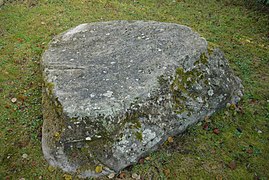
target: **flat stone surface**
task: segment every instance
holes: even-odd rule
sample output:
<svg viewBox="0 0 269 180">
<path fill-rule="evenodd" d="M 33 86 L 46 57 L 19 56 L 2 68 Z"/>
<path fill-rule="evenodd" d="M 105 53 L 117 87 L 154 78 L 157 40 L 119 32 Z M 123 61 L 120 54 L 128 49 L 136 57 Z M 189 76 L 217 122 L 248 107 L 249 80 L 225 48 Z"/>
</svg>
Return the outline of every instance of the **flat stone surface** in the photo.
<svg viewBox="0 0 269 180">
<path fill-rule="evenodd" d="M 81 177 L 100 176 L 114 171 L 117 172 L 129 165 L 135 163 L 141 157 L 154 150 L 170 136 L 183 132 L 189 126 L 211 114 L 228 103 L 236 103 L 242 95 L 242 86 L 240 80 L 234 76 L 220 50 L 209 49 L 206 41 L 188 27 L 170 23 L 135 21 L 113 21 L 97 23 L 82 24 L 54 38 L 42 59 L 42 64 L 44 79 L 43 97 L 44 111 L 44 119 L 42 145 L 45 157 L 52 165 L 60 167 L 66 171 L 73 172 L 80 172 Z M 97 173 L 93 170 L 99 165 L 104 167 L 102 173 Z"/>
</svg>

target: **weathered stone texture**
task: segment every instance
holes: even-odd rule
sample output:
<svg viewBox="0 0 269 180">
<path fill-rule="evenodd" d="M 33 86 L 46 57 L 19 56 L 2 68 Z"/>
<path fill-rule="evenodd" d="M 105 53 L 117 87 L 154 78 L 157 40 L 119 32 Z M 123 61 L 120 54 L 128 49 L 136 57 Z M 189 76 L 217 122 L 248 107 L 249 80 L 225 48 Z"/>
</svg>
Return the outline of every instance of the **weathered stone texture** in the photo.
<svg viewBox="0 0 269 180">
<path fill-rule="evenodd" d="M 141 157 L 154 150 L 170 136 L 183 132 L 187 127 L 208 116 L 228 103 L 237 103 L 242 95 L 242 87 L 241 82 L 230 69 L 227 61 L 219 49 L 210 49 L 206 41 L 188 27 L 170 23 L 135 21 L 112 21 L 98 23 L 82 24 L 54 38 L 42 59 L 42 65 L 44 77 L 43 99 L 44 109 L 44 119 L 42 145 L 45 157 L 53 166 L 58 166 L 67 171 L 78 172 L 82 177 L 97 176 L 120 170 L 131 164 L 135 163 Z M 94 173 L 94 167 L 101 164 L 104 168 L 102 174 Z"/>
</svg>

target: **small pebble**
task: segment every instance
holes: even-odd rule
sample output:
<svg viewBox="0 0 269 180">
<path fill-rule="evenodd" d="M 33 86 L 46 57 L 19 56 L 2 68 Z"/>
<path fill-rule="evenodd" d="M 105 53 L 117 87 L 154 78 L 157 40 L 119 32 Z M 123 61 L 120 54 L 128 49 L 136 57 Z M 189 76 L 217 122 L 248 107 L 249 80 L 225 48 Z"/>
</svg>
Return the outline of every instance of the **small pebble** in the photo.
<svg viewBox="0 0 269 180">
<path fill-rule="evenodd" d="M 109 180 L 110 179 L 113 179 L 115 177 L 115 173 L 112 173 L 108 175 Z"/>
</svg>

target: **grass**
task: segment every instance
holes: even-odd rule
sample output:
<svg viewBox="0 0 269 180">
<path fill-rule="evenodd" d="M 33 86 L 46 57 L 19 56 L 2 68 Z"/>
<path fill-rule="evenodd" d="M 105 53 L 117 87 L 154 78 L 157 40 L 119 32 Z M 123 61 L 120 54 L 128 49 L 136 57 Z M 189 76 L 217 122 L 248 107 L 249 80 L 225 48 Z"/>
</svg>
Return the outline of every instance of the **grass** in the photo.
<svg viewBox="0 0 269 180">
<path fill-rule="evenodd" d="M 132 173 L 136 173 L 147 179 L 256 179 L 269 179 L 269 173 L 269 73 L 269 15 L 244 6 L 243 0 L 236 1 L 226 0 L 144 0 L 137 1 L 125 0 L 113 1 L 105 0 L 42 0 L 25 3 L 18 3 L 8 4 L 0 8 L 0 131 L 0 179 L 68 179 L 70 176 L 60 170 L 49 167 L 42 155 L 40 138 L 42 122 L 41 91 L 42 80 L 39 64 L 41 56 L 53 36 L 63 31 L 82 23 L 100 21 L 106 21 L 119 19 L 136 20 L 150 20 L 179 23 L 189 26 L 204 37 L 211 43 L 220 47 L 224 52 L 236 74 L 242 79 L 245 90 L 244 97 L 237 107 L 225 109 L 195 126 L 182 135 L 174 138 L 173 142 L 164 144 L 159 151 L 153 153 L 139 164 L 124 171 L 128 178 Z M 220 134 L 212 133 L 215 128 L 219 128 Z M 16 102 L 12 103 L 11 98 L 16 98 Z M 74 175 L 72 179 L 78 179 Z"/>
</svg>

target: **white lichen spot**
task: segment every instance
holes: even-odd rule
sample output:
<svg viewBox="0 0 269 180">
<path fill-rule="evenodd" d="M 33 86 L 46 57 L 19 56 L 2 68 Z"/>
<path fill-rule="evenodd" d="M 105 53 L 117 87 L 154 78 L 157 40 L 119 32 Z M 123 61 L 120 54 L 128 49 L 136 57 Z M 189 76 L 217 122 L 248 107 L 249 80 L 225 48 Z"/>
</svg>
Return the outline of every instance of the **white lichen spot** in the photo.
<svg viewBox="0 0 269 180">
<path fill-rule="evenodd" d="M 107 92 L 103 94 L 103 96 L 110 97 L 114 94 L 113 93 L 112 91 L 107 91 Z"/>
<path fill-rule="evenodd" d="M 198 97 L 196 98 L 199 103 L 203 103 L 203 99 L 200 97 Z"/>
<path fill-rule="evenodd" d="M 97 106 L 93 107 L 93 110 L 100 110 L 101 108 Z"/>
<path fill-rule="evenodd" d="M 117 62 L 112 61 L 114 62 L 109 63 L 112 65 L 116 63 Z"/>
<path fill-rule="evenodd" d="M 196 87 L 197 90 L 201 90 L 202 88 L 203 87 L 199 84 L 197 84 Z"/>
<path fill-rule="evenodd" d="M 91 99 L 92 98 L 95 97 L 95 94 L 91 93 L 93 94 L 90 94 Z"/>
<path fill-rule="evenodd" d="M 210 96 L 213 96 L 214 92 L 211 88 L 208 92 L 209 97 Z"/>
<path fill-rule="evenodd" d="M 218 97 L 220 102 L 223 100 L 224 96 L 222 94 Z"/>
<path fill-rule="evenodd" d="M 142 140 L 143 145 L 145 145 L 156 137 L 156 133 L 149 129 L 145 129 L 142 133 L 143 141 Z"/>
<path fill-rule="evenodd" d="M 103 136 L 97 135 L 94 136 L 97 138 L 101 138 Z"/>
<path fill-rule="evenodd" d="M 111 34 L 109 33 L 105 34 L 108 36 Z"/>
<path fill-rule="evenodd" d="M 161 52 L 163 50 L 159 48 L 158 47 L 158 51 Z"/>
<path fill-rule="evenodd" d="M 209 68 L 206 68 L 206 69 L 207 74 L 211 73 L 210 72 Z"/>
<path fill-rule="evenodd" d="M 191 81 L 191 77 L 188 77 L 187 80 L 189 83 Z"/>
<path fill-rule="evenodd" d="M 85 140 L 87 141 L 91 141 L 91 137 L 86 137 Z"/>
</svg>

